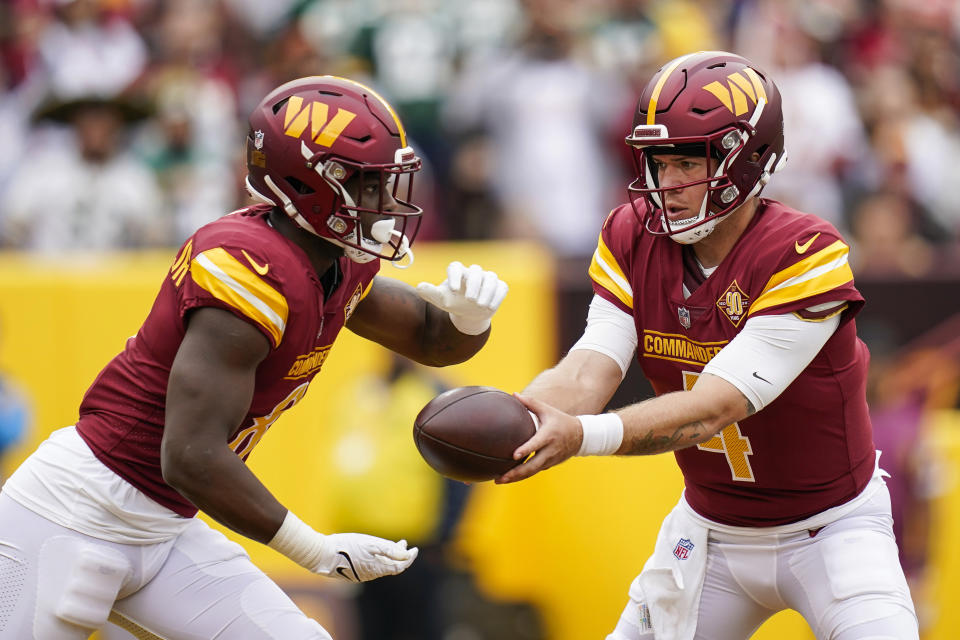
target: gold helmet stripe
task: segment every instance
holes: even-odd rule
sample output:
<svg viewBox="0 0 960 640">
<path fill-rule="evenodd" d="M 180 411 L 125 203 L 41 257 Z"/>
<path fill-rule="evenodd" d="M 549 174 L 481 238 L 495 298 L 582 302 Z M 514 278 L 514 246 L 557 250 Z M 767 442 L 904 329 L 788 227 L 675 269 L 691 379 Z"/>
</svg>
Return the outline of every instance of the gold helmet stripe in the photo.
<svg viewBox="0 0 960 640">
<path fill-rule="evenodd" d="M 647 117 L 646 124 L 649 125 L 655 124 L 655 120 L 658 98 L 670 74 L 684 61 L 688 58 L 697 54 L 695 53 L 682 56 L 673 61 L 661 74 L 653 90 L 649 103 L 647 111 Z"/>
<path fill-rule="evenodd" d="M 391 115 L 396 123 L 400 138 L 400 144 L 402 148 L 407 146 L 405 130 L 397 114 L 391 105 L 380 95 L 370 88 L 363 84 L 347 78 L 336 76 L 327 76 L 329 77 L 344 81 L 354 85 L 378 99 Z"/>
</svg>

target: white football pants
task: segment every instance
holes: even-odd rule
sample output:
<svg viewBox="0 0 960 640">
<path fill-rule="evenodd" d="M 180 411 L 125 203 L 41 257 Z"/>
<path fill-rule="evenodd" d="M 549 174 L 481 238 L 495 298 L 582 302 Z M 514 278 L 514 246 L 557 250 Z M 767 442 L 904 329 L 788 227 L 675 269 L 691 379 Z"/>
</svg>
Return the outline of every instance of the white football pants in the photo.
<svg viewBox="0 0 960 640">
<path fill-rule="evenodd" d="M 807 531 L 766 536 L 741 536 L 711 530 L 708 537 L 706 572 L 697 612 L 698 622 L 695 640 L 746 640 L 772 615 L 784 609 L 794 609 L 800 613 L 812 628 L 818 640 L 918 640 L 918 625 L 910 593 L 900 565 L 893 535 L 889 493 L 885 485 L 865 503 L 849 514 L 827 525 L 813 535 Z M 659 640 L 650 629 L 645 602 L 631 598 L 608 640 Z"/>
<path fill-rule="evenodd" d="M 0 538 L 0 638 L 22 640 L 84 640 L 109 619 L 144 640 L 331 640 L 331 636 L 315 621 L 307 617 L 279 587 L 251 562 L 244 549 L 196 518 L 177 538 L 158 544 L 128 545 L 100 540 L 57 525 L 0 493 L 0 519 L 6 532 Z"/>
</svg>

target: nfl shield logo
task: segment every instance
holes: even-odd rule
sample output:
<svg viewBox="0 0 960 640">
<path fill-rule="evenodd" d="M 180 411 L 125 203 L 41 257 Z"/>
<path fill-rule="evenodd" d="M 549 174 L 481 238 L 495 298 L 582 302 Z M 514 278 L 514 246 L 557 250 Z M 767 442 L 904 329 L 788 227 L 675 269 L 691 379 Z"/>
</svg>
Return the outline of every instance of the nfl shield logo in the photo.
<svg viewBox="0 0 960 640">
<path fill-rule="evenodd" d="M 689 329 L 691 325 L 690 314 L 689 310 L 684 307 L 678 307 L 678 314 L 680 323 L 685 329 Z"/>
<path fill-rule="evenodd" d="M 694 549 L 694 544 L 688 539 L 684 538 L 680 538 L 673 552 L 676 557 L 680 560 L 684 560 L 688 558 L 690 553 Z"/>
<path fill-rule="evenodd" d="M 254 147 L 258 150 L 262 149 L 264 142 L 264 134 L 261 130 L 257 130 L 254 134 Z"/>
</svg>

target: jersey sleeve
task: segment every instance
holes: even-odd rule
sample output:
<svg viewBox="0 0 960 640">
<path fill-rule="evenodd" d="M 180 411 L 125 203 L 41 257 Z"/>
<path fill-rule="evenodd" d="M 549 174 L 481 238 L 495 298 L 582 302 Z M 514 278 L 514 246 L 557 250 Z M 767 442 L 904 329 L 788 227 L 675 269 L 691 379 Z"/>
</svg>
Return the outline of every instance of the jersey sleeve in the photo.
<svg viewBox="0 0 960 640">
<path fill-rule="evenodd" d="M 771 266 L 760 292 L 749 307 L 747 317 L 792 313 L 806 320 L 819 321 L 842 312 L 844 321 L 854 316 L 863 304 L 863 298 L 855 287 L 853 273 L 849 265 L 849 247 L 832 226 L 823 222 L 813 228 L 785 233 L 780 241 L 769 243 L 778 249 L 772 251 Z"/>
<path fill-rule="evenodd" d="M 196 251 L 192 240 L 187 242 L 171 269 L 171 275 L 179 291 L 179 311 L 182 316 L 191 308 L 206 306 L 215 306 L 229 311 L 252 324 L 264 334 L 275 349 L 283 338 L 289 314 L 288 302 L 279 281 L 270 278 L 270 263 L 265 257 L 255 256 L 246 250 L 223 246 L 218 246 Z"/>
<path fill-rule="evenodd" d="M 632 241 L 637 232 L 633 227 L 636 219 L 628 204 L 611 211 L 602 227 L 597 246 L 592 258 L 588 273 L 595 293 L 628 314 L 633 314 L 633 292 L 627 266 L 631 264 Z"/>
</svg>

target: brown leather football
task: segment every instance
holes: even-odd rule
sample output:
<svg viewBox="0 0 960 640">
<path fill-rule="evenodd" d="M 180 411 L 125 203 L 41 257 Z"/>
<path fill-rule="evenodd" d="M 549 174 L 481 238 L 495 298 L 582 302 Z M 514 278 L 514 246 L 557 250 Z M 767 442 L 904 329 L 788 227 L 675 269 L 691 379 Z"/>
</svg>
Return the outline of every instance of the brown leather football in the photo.
<svg viewBox="0 0 960 640">
<path fill-rule="evenodd" d="M 512 457 L 513 451 L 535 433 L 534 422 L 525 406 L 512 395 L 492 387 L 482 386 L 467 386 L 446 391 L 429 402 L 419 413 L 414 424 L 414 440 L 421 455 L 431 467 L 444 476 L 464 482 L 475 482 L 492 480 L 518 464 Z"/>
</svg>

